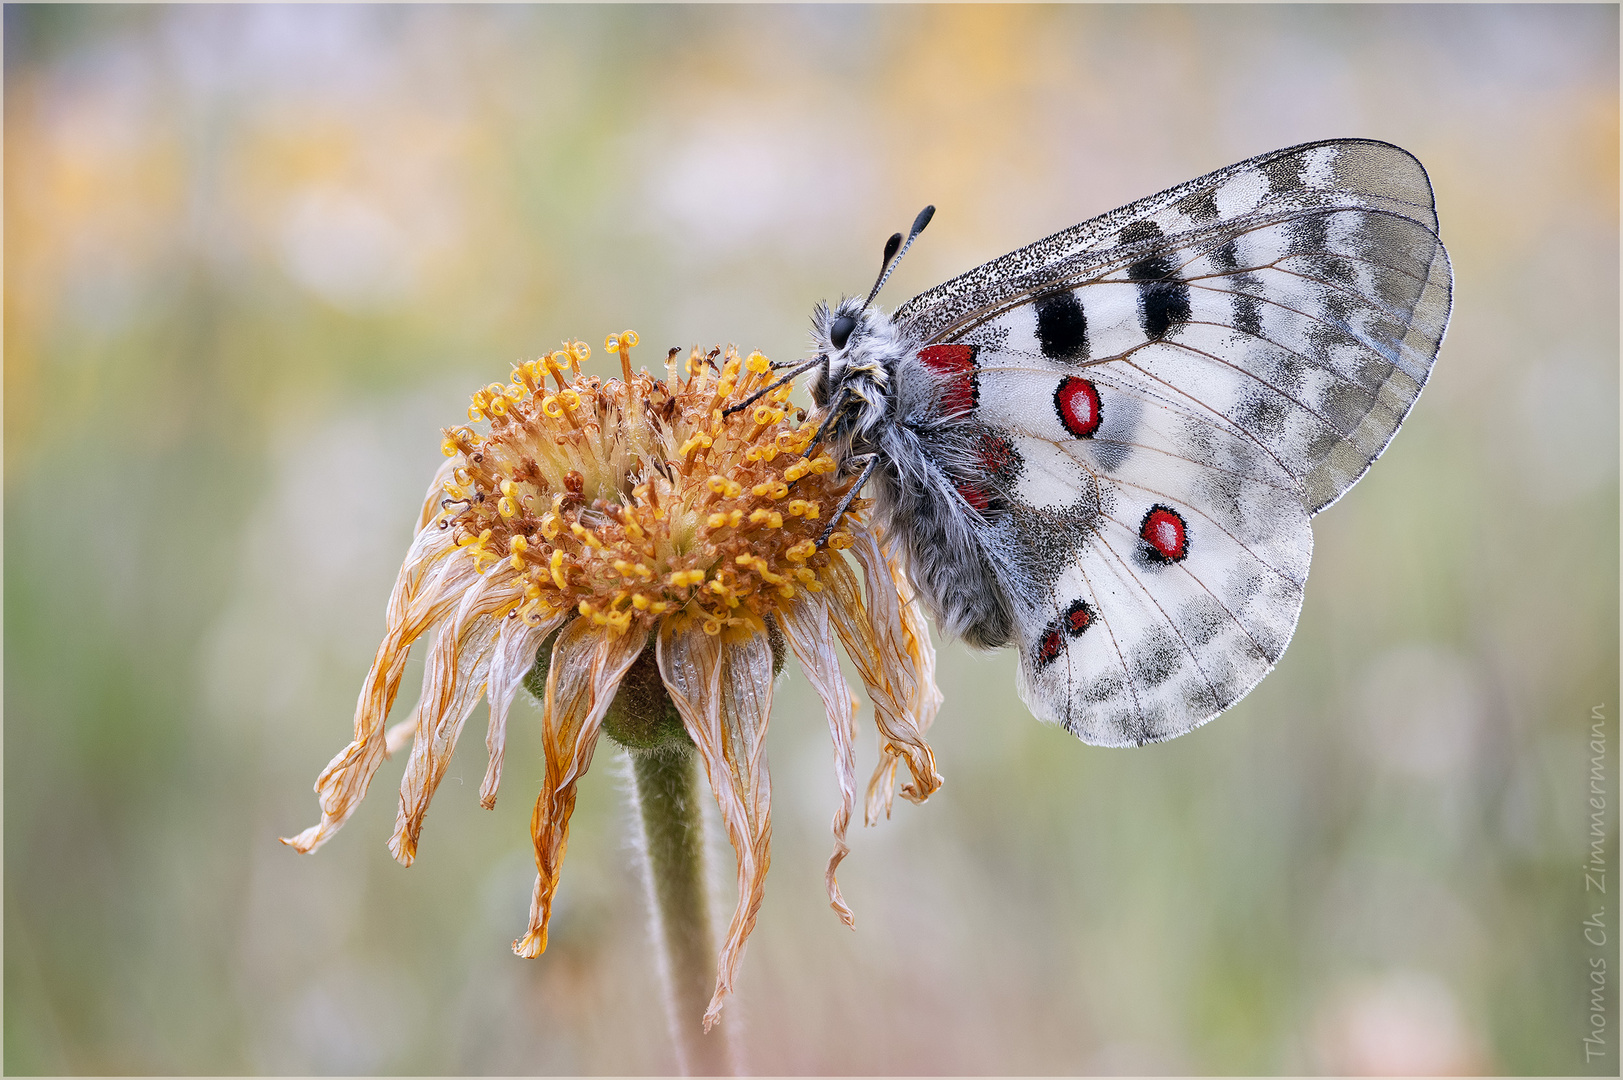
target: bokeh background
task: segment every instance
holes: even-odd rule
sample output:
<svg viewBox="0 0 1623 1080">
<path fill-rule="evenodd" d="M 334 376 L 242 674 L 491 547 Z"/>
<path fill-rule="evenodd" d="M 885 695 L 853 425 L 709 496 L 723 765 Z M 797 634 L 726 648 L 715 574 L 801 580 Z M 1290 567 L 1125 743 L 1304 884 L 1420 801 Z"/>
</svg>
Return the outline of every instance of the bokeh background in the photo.
<svg viewBox="0 0 1623 1080">
<path fill-rule="evenodd" d="M 748 1068 L 763 1073 L 1392 1072 L 1614 1073 L 1616 1057 L 1584 1062 L 1589 948 L 1582 941 L 1591 709 L 1601 705 L 1613 745 L 1618 703 L 1618 13 L 1615 7 L 7 7 L 4 18 L 5 647 L 4 1066 L 8 1073 L 659 1073 L 674 1069 L 631 846 L 623 767 L 606 748 L 582 787 L 549 953 L 516 960 L 532 873 L 526 823 L 542 767 L 534 722 L 511 732 L 504 794 L 494 813 L 477 808 L 484 708 L 476 712 L 409 872 L 387 857 L 399 758 L 343 833 L 310 858 L 275 842 L 314 820 L 313 777 L 342 743 L 444 426 L 463 418 L 467 392 L 569 338 L 637 328 L 650 365 L 671 345 L 734 342 L 780 359 L 802 355 L 811 303 L 869 286 L 883 238 L 933 201 L 937 219 L 886 290 L 887 305 L 1034 238 L 1241 158 L 1308 139 L 1362 134 L 1407 146 L 1429 166 L 1457 279 L 1456 313 L 1432 382 L 1383 462 L 1315 526 L 1317 549 L 1300 630 L 1278 670 L 1223 720 L 1173 743 L 1129 752 L 1089 748 L 1030 719 L 1013 693 L 1014 658 L 943 646 L 937 748 L 946 788 L 855 839 L 841 874 L 856 933 L 827 910 L 821 880 L 836 792 L 821 708 L 792 672 L 773 718 L 774 856 L 765 905 L 726 1022 L 741 1032 Z M 726 845 L 713 863 L 720 915 L 734 903 Z"/>
</svg>

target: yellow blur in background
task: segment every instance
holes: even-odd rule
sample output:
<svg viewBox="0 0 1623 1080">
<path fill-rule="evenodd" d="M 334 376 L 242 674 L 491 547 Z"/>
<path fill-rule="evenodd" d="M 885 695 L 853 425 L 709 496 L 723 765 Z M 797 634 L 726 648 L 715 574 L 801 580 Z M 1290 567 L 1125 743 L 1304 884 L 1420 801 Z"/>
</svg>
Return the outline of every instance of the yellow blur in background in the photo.
<svg viewBox="0 0 1623 1080">
<path fill-rule="evenodd" d="M 509 732 L 506 793 L 493 813 L 478 809 L 483 707 L 472 719 L 409 872 L 387 856 L 399 757 L 343 833 L 307 858 L 275 842 L 316 819 L 312 779 L 342 743 L 445 426 L 462 421 L 467 393 L 563 341 L 636 327 L 650 367 L 672 346 L 734 343 L 781 360 L 803 356 L 811 304 L 868 288 L 885 237 L 930 202 L 939 213 L 880 299 L 884 307 L 1049 232 L 1253 154 L 1320 137 L 1368 136 L 1404 145 L 1429 167 L 1456 276 L 1456 310 L 1430 385 L 1380 465 L 1322 518 L 1301 626 L 1279 669 L 1222 720 L 1172 743 L 1131 751 L 1093 749 L 1031 719 L 1014 694 L 1015 657 L 942 644 L 943 709 L 932 735 L 946 787 L 854 840 L 840 873 L 856 933 L 827 909 L 821 878 L 837 794 L 821 706 L 798 675 L 782 687 L 770 734 L 775 841 L 766 899 L 725 1024 L 740 1026 L 747 1066 L 758 1073 L 1453 1072 L 1615 1073 L 1616 1057 L 1585 1062 L 1590 954 L 1580 923 L 1604 899 L 1585 892 L 1592 709 L 1600 706 L 1614 794 L 1618 664 L 1618 13 L 1614 7 L 96 8 L 5 8 L 5 1071 L 12 1073 L 641 1073 L 673 1070 L 617 750 L 604 747 L 583 786 L 547 954 L 515 959 L 532 877 L 527 804 L 543 770 L 535 724 Z M 713 844 L 718 912 L 731 911 L 731 854 Z M 412 705 L 421 659 L 410 667 L 396 718 Z"/>
</svg>

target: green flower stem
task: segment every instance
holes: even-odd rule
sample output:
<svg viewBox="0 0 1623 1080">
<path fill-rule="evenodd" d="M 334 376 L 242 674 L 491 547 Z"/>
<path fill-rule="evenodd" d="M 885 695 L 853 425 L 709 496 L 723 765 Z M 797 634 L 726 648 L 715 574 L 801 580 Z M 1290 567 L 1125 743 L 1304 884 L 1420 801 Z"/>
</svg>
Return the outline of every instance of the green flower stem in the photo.
<svg viewBox="0 0 1623 1080">
<path fill-rule="evenodd" d="M 725 1034 L 720 1027 L 705 1035 L 701 1020 L 714 989 L 716 953 L 708 908 L 697 754 L 689 748 L 673 746 L 656 750 L 631 751 L 636 799 L 641 825 L 658 943 L 664 953 L 662 970 L 671 1025 L 680 1065 L 687 1075 L 725 1075 L 730 1073 Z"/>
</svg>

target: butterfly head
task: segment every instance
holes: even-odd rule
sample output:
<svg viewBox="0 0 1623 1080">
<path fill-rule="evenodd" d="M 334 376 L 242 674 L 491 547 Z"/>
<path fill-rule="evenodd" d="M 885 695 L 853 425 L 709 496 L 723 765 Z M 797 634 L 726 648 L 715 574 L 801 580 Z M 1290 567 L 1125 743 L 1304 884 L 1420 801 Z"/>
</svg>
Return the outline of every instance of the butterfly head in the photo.
<svg viewBox="0 0 1623 1080">
<path fill-rule="evenodd" d="M 820 303 L 813 315 L 813 346 L 824 361 L 816 370 L 809 388 L 816 406 L 830 410 L 826 423 L 829 442 L 864 453 L 889 413 L 889 400 L 899 348 L 897 331 L 890 317 L 849 297 L 833 307 Z"/>
</svg>

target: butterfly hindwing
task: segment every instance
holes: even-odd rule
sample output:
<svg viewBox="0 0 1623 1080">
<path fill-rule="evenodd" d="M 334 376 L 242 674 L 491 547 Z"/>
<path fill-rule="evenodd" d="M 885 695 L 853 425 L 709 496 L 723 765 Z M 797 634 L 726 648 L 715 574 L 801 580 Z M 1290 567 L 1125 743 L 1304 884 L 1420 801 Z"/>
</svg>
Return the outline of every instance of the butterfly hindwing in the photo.
<svg viewBox="0 0 1623 1080">
<path fill-rule="evenodd" d="M 1295 627 L 1311 551 L 1311 528 L 1295 482 L 1276 460 L 1237 429 L 1200 412 L 1133 367 L 1105 365 L 1085 368 L 1078 374 L 982 351 L 980 420 L 1006 444 L 1011 462 L 993 481 L 1004 513 L 987 515 L 988 544 L 1003 552 L 1022 656 L 1022 692 L 1036 716 L 1060 723 L 1090 743 L 1118 745 L 1178 735 L 1232 704 L 1273 666 Z"/>
</svg>

